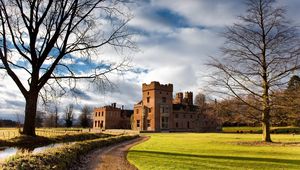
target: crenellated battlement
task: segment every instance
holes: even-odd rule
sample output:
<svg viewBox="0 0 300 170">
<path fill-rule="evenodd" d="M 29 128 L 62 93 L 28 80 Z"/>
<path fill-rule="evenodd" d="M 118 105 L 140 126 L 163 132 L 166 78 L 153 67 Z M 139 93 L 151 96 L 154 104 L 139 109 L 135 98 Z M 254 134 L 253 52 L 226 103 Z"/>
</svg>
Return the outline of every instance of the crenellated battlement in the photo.
<svg viewBox="0 0 300 170">
<path fill-rule="evenodd" d="M 142 91 L 155 90 L 160 90 L 164 91 L 173 92 L 173 84 L 160 84 L 159 82 L 153 81 L 149 84 L 143 83 L 142 87 Z"/>
</svg>

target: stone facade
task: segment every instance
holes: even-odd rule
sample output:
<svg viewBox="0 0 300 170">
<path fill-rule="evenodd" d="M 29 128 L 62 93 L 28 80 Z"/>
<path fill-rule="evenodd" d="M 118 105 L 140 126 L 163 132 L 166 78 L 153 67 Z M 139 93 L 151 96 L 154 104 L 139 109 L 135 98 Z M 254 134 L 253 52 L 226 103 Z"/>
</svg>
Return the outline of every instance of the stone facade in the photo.
<svg viewBox="0 0 300 170">
<path fill-rule="evenodd" d="M 142 100 L 138 103 L 134 105 L 134 110 L 133 129 L 141 131 L 205 131 L 202 129 L 204 120 L 201 120 L 202 117 L 199 114 L 197 110 L 198 107 L 193 104 L 193 93 L 191 92 L 179 93 L 177 93 L 175 99 L 173 99 L 173 85 L 169 84 L 163 85 L 158 82 L 152 82 L 149 84 L 142 84 Z"/>
<path fill-rule="evenodd" d="M 173 85 L 171 84 L 166 85 L 162 85 L 158 82 L 153 82 L 148 85 L 144 83 L 142 86 L 142 101 L 135 105 L 134 106 L 134 116 L 133 129 L 143 131 L 157 131 L 166 130 L 170 129 L 170 125 L 172 117 L 172 104 L 173 106 L 172 99 Z"/>
<path fill-rule="evenodd" d="M 93 118 L 93 128 L 96 129 L 130 129 L 131 127 L 130 122 L 130 118 L 133 112 L 132 110 L 124 110 L 122 105 L 122 108 L 118 108 L 116 107 L 116 103 L 111 104 L 113 105 L 107 106 L 106 106 L 94 109 Z"/>
</svg>

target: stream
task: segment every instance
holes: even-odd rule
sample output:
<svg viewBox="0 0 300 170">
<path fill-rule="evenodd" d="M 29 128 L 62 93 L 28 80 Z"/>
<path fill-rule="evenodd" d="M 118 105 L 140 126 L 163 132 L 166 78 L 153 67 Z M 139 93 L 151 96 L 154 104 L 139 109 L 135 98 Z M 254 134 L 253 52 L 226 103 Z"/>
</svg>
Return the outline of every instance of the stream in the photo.
<svg viewBox="0 0 300 170">
<path fill-rule="evenodd" d="M 32 154 L 36 154 L 44 151 L 45 149 L 58 147 L 64 145 L 68 144 L 67 145 L 75 143 L 76 142 L 70 142 L 66 143 L 57 143 L 51 144 L 44 146 L 33 148 L 26 148 L 8 147 L 0 147 L 0 162 L 8 158 L 9 157 L 16 155 L 21 153 L 28 152 Z"/>
</svg>

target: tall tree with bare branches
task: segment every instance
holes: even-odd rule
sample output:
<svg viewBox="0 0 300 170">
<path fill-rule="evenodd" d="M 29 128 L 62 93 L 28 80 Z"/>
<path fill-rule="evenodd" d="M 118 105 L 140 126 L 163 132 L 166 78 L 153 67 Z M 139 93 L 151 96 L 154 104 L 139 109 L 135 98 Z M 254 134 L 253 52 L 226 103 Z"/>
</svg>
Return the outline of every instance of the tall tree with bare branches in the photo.
<svg viewBox="0 0 300 170">
<path fill-rule="evenodd" d="M 10 76 L 17 86 L 24 97 L 26 102 L 25 111 L 25 118 L 23 134 L 35 136 L 35 121 L 38 97 L 43 88 L 45 93 L 54 90 L 54 84 L 62 88 L 62 92 L 65 92 L 68 85 L 76 85 L 76 80 L 85 79 L 90 81 L 99 85 L 103 85 L 108 80 L 107 73 L 114 71 L 123 71 L 127 69 L 128 63 L 128 59 L 111 61 L 110 59 L 101 59 L 99 51 L 100 47 L 107 45 L 117 48 L 122 47 L 135 47 L 126 28 L 126 24 L 130 18 L 127 12 L 121 11 L 125 8 L 122 1 L 116 0 L 7 0 L 0 0 L 0 69 L 4 70 L 6 74 Z"/>
<path fill-rule="evenodd" d="M 291 24 L 285 16 L 285 9 L 281 7 L 277 7 L 275 0 L 247 0 L 247 13 L 243 16 L 239 16 L 239 21 L 232 26 L 228 27 L 224 35 L 226 41 L 222 49 L 223 57 L 216 59 L 215 57 L 210 65 L 217 69 L 217 73 L 214 77 L 214 84 L 220 87 L 226 93 L 235 97 L 252 108 L 261 112 L 261 119 L 263 135 L 262 140 L 266 142 L 271 142 L 270 129 L 270 112 L 273 106 L 272 101 L 272 95 L 275 90 L 282 87 L 286 82 L 291 73 L 300 68 L 298 60 L 300 52 L 299 33 L 296 27 Z M 252 95 L 260 104 L 254 105 L 244 100 L 246 95 Z"/>
<path fill-rule="evenodd" d="M 72 127 L 73 125 L 74 114 L 73 112 L 74 106 L 75 105 L 71 104 L 69 105 L 65 108 L 64 113 L 65 114 L 64 117 L 65 123 L 65 127 Z"/>
</svg>

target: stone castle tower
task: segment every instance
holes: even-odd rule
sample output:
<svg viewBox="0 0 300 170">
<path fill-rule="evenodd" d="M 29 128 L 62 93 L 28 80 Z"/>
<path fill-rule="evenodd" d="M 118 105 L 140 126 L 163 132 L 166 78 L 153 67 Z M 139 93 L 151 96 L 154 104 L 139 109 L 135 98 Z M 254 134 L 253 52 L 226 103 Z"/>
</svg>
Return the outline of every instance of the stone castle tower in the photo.
<svg viewBox="0 0 300 170">
<path fill-rule="evenodd" d="M 172 111 L 172 107 L 173 95 L 172 97 L 173 90 L 173 86 L 174 85 L 170 84 L 163 85 L 158 82 L 152 82 L 149 84 L 144 83 L 142 86 L 142 100 L 139 104 L 135 105 L 135 114 L 135 119 L 140 126 L 140 130 L 145 130 L 160 131 L 166 129 L 166 130 L 172 127 L 171 122 Z"/>
</svg>

